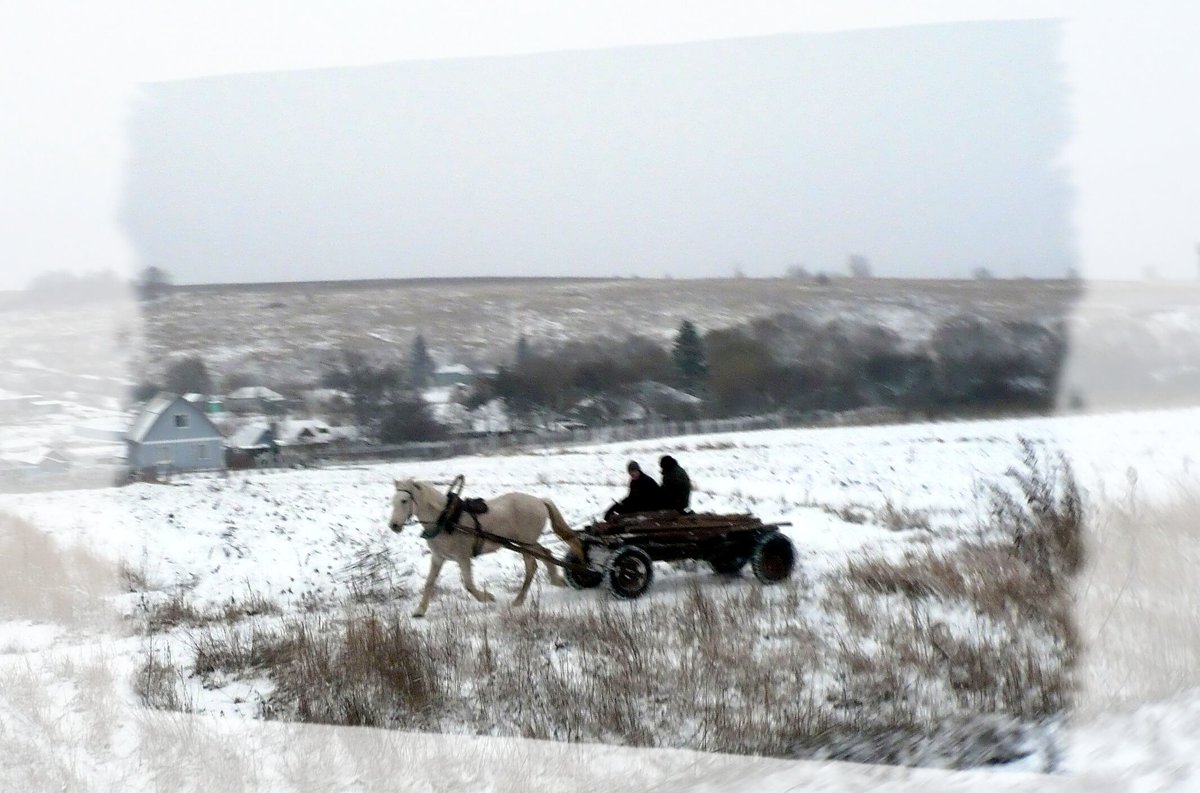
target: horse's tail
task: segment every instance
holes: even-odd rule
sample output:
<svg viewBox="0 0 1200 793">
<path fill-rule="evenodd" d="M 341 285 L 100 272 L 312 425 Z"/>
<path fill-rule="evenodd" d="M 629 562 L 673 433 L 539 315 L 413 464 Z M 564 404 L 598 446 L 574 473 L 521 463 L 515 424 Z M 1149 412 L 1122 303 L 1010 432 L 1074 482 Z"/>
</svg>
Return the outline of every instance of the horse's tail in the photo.
<svg viewBox="0 0 1200 793">
<path fill-rule="evenodd" d="M 585 559 L 583 549 L 578 533 L 571 529 L 554 503 L 548 499 L 542 499 L 543 503 L 547 508 L 553 532 L 564 540 L 579 560 Z"/>
</svg>

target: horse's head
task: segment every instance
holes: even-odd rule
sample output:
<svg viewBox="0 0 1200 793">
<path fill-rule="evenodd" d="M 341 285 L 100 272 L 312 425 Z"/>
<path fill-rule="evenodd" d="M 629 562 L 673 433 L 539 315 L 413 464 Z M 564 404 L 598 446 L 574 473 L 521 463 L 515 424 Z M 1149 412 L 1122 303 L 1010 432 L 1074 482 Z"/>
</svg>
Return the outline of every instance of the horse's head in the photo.
<svg viewBox="0 0 1200 793">
<path fill-rule="evenodd" d="M 399 533 L 405 524 L 412 519 L 416 511 L 416 495 L 419 491 L 418 484 L 412 480 L 394 480 L 395 490 L 392 502 L 392 513 L 388 525 L 394 532 Z"/>
</svg>

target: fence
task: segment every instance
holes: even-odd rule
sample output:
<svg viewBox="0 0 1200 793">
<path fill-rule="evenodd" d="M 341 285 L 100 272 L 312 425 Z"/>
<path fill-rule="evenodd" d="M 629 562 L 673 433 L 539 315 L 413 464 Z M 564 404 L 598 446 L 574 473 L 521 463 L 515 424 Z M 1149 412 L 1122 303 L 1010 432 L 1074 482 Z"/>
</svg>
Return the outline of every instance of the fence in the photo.
<svg viewBox="0 0 1200 793">
<path fill-rule="evenodd" d="M 400 460 L 430 460 L 525 450 L 637 441 L 668 437 L 740 432 L 795 427 L 837 426 L 850 424 L 891 423 L 904 418 L 894 411 L 871 409 L 846 413 L 775 414 L 764 416 L 672 422 L 664 421 L 556 431 L 542 431 L 394 445 L 362 445 L 337 449 L 313 449 L 313 460 L 340 462 Z"/>
<path fill-rule="evenodd" d="M 453 439 L 444 441 L 387 445 L 368 445 L 313 451 L 321 460 L 342 462 L 386 460 L 427 460 L 535 449 L 634 441 L 685 435 L 748 431 L 784 427 L 785 423 L 779 416 L 676 422 L 658 422 L 556 431 L 543 431 Z"/>
<path fill-rule="evenodd" d="M 392 445 L 356 445 L 288 447 L 275 459 L 253 466 L 250 470 L 259 470 L 403 460 L 433 460 L 539 449 L 648 440 L 667 437 L 741 432 L 796 427 L 815 427 L 898 422 L 904 418 L 893 411 L 869 409 L 844 413 L 773 414 L 765 416 L 673 422 L 665 421 L 557 431 L 541 431 Z M 0 472 L 0 492 L 27 492 L 105 487 L 129 481 L 129 469 L 118 466 L 89 466 L 62 473 L 13 476 Z M 191 473 L 170 471 L 161 480 L 190 479 Z M 201 473 L 206 476 L 221 475 L 227 471 L 210 471 Z"/>
</svg>

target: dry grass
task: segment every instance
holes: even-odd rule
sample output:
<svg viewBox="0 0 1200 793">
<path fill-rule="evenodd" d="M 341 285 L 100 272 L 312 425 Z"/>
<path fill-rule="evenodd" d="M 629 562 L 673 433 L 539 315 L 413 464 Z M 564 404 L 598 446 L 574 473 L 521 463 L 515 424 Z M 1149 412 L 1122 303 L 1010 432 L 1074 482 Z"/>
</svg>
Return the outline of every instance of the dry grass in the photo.
<svg viewBox="0 0 1200 793">
<path fill-rule="evenodd" d="M 196 606 L 183 590 L 177 590 L 166 599 L 146 607 L 145 620 L 147 630 L 152 633 L 168 630 L 181 625 L 201 625 L 212 621 L 213 617 Z"/>
<path fill-rule="evenodd" d="M 907 598 L 969 604 L 980 614 L 996 620 L 1013 619 L 1029 620 L 1044 615 L 1053 598 L 1062 596 L 1062 606 L 1070 605 L 1065 592 L 1043 580 L 1009 548 L 998 545 L 965 544 L 950 554 L 927 551 L 909 554 L 896 563 L 876 558 L 864 558 L 852 561 L 847 570 L 847 581 L 870 592 L 901 595 Z"/>
<path fill-rule="evenodd" d="M 350 602 L 361 604 L 382 604 L 395 603 L 406 598 L 408 592 L 397 569 L 390 544 L 363 544 L 354 552 L 353 559 L 339 571 L 340 578 L 345 581 L 350 592 Z"/>
<path fill-rule="evenodd" d="M 1061 451 L 1052 459 L 1046 459 L 1036 441 L 1021 437 L 1021 463 L 1008 470 L 1007 481 L 990 484 L 986 489 L 991 508 L 991 529 L 1011 539 L 1014 551 L 1038 576 L 1053 584 L 1067 583 L 1078 574 L 1085 561 L 1084 507 L 1083 499 L 1069 461 Z"/>
<path fill-rule="evenodd" d="M 837 627 L 823 626 L 815 594 L 796 581 L 766 590 L 755 583 L 716 585 L 716 579 L 690 574 L 678 599 L 629 604 L 600 600 L 548 610 L 535 600 L 526 608 L 492 614 L 468 607 L 427 624 L 414 624 L 398 611 L 351 611 L 342 618 L 302 617 L 274 627 L 208 626 L 193 643 L 192 673 L 215 680 L 222 676 L 271 677 L 275 687 L 262 706 L 264 717 L 325 723 L 476 732 L 558 740 L 688 748 L 711 751 L 960 766 L 1010 759 L 1037 749 L 1039 725 L 1065 709 L 1070 653 L 1045 622 L 972 616 L 978 629 L 953 632 L 928 616 L 930 606 L 975 616 L 974 596 L 991 591 L 947 574 L 951 558 L 920 574 L 916 558 L 890 571 L 879 565 L 861 565 L 854 574 L 820 581 L 821 599 Z M 982 735 L 1008 735 L 992 755 L 982 748 Z M 912 578 L 939 583 L 908 588 L 885 583 Z M 915 602 L 896 608 L 895 597 Z"/>
<path fill-rule="evenodd" d="M 882 507 L 874 508 L 859 504 L 847 504 L 836 507 L 828 505 L 817 505 L 825 512 L 846 523 L 860 525 L 872 521 L 893 531 L 918 530 L 930 531 L 931 519 L 929 511 L 899 506 L 891 499 L 885 497 Z"/>
<path fill-rule="evenodd" d="M 190 712 L 194 709 L 194 705 L 183 684 L 184 679 L 180 668 L 175 664 L 169 651 L 161 655 L 150 645 L 146 651 L 146 657 L 135 673 L 132 681 L 133 689 L 140 702 L 147 707 L 160 710 Z"/>
<path fill-rule="evenodd" d="M 692 449 L 696 451 L 704 451 L 725 450 L 738 448 L 738 444 L 731 441 L 703 441 L 696 444 Z"/>
<path fill-rule="evenodd" d="M 826 505 L 822 505 L 822 510 L 829 514 L 838 518 L 844 522 L 856 525 L 860 525 L 865 523 L 871 518 L 871 513 L 867 508 L 857 505 L 846 505 L 839 507 L 833 507 Z"/>
<path fill-rule="evenodd" d="M 893 531 L 916 530 L 929 531 L 931 527 L 931 519 L 928 511 L 913 508 L 897 506 L 891 498 L 886 498 L 883 508 L 876 512 L 876 518 L 880 524 Z"/>
<path fill-rule="evenodd" d="M 122 587 L 122 591 L 129 592 L 144 592 L 152 588 L 144 569 L 140 567 L 135 567 L 127 561 L 123 559 L 118 562 L 117 569 L 117 575 Z"/>
<path fill-rule="evenodd" d="M 235 674 L 258 668 L 267 668 L 277 665 L 286 660 L 295 641 L 287 633 L 255 626 L 246 632 L 233 625 L 224 625 L 192 635 L 187 642 L 192 652 L 192 673 L 196 675 Z"/>
<path fill-rule="evenodd" d="M 895 561 L 867 556 L 811 581 L 798 577 L 775 587 L 696 573 L 674 573 L 677 596 L 626 603 L 600 597 L 560 601 L 551 609 L 535 597 L 522 609 L 483 610 L 462 602 L 428 623 L 413 623 L 396 604 L 366 605 L 354 597 L 335 618 L 326 611 L 293 618 L 202 623 L 191 633 L 192 673 L 213 686 L 227 678 L 270 679 L 273 685 L 261 708 L 266 718 L 795 757 L 818 757 L 958 767 L 1005 762 L 1034 753 L 1053 763 L 1051 724 L 1071 708 L 1079 643 L 1071 608 L 1069 577 L 1076 562 L 1073 514 L 1082 509 L 1068 471 L 1050 466 L 1012 474 L 1010 484 L 1037 494 L 1069 494 L 1021 513 L 1014 495 L 986 534 L 993 539 L 912 553 Z"/>
<path fill-rule="evenodd" d="M 248 590 L 245 596 L 240 599 L 233 597 L 218 606 L 204 608 L 196 606 L 185 589 L 179 588 L 163 599 L 145 601 L 142 617 L 145 631 L 151 633 L 167 631 L 180 626 L 197 627 L 218 623 L 233 623 L 249 617 L 262 616 L 277 616 L 283 613 L 277 602 L 259 593 Z"/>
</svg>

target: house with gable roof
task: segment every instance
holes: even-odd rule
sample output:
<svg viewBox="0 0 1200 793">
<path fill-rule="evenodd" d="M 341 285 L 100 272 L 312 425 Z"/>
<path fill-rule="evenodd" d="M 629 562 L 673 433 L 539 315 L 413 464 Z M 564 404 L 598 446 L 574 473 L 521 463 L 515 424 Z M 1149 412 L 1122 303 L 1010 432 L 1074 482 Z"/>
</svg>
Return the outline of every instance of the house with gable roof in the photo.
<svg viewBox="0 0 1200 793">
<path fill-rule="evenodd" d="M 142 407 L 126 437 L 128 465 L 137 472 L 149 468 L 162 468 L 173 471 L 225 469 L 224 438 L 203 409 L 177 394 L 160 392 Z"/>
<path fill-rule="evenodd" d="M 237 389 L 226 395 L 224 402 L 225 407 L 234 412 L 264 412 L 279 413 L 285 411 L 288 406 L 288 399 L 281 394 L 265 386 L 246 386 Z"/>
</svg>

